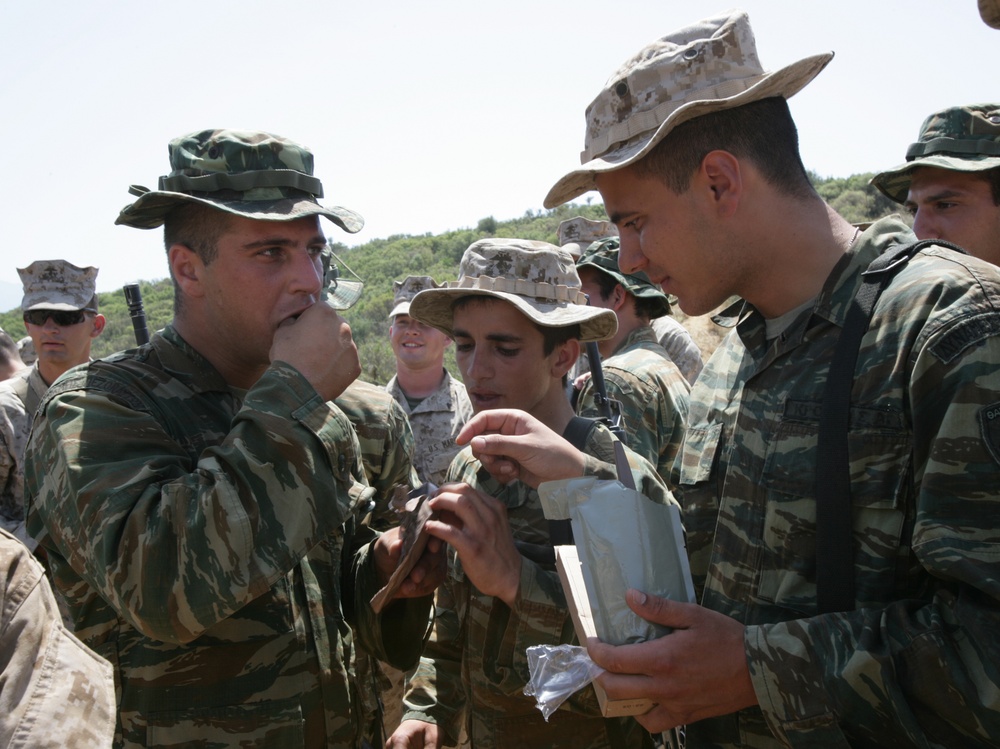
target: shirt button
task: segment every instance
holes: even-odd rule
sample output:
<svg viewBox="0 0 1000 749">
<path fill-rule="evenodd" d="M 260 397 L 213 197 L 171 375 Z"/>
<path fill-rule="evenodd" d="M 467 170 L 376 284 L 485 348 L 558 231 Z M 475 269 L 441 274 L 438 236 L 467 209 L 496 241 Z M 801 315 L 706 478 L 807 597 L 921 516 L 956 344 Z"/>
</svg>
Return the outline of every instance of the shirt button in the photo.
<svg viewBox="0 0 1000 749">
<path fill-rule="evenodd" d="M 338 459 L 337 464 L 339 472 L 344 473 L 346 470 L 346 456 L 342 453 L 338 455 Z"/>
</svg>

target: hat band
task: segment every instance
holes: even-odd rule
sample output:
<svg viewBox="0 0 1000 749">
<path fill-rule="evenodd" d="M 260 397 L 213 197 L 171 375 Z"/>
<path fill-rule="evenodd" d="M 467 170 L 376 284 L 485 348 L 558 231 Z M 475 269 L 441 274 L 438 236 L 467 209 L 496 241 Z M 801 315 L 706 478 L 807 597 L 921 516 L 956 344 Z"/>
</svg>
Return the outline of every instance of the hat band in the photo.
<svg viewBox="0 0 1000 749">
<path fill-rule="evenodd" d="M 581 163 L 585 163 L 607 152 L 616 144 L 626 142 L 639 135 L 654 131 L 676 111 L 689 102 L 667 99 L 653 108 L 637 112 L 625 120 L 609 126 L 605 132 L 594 137 L 581 154 Z M 707 88 L 697 93 L 696 100 L 719 100 L 731 98 L 751 88 L 764 78 L 766 74 L 762 74 L 743 79 L 729 80 Z"/>
<path fill-rule="evenodd" d="M 939 137 L 925 142 L 917 142 L 910 145 L 906 154 L 906 160 L 911 161 L 916 158 L 936 153 L 970 154 L 975 155 L 1000 156 L 1000 142 L 982 139 L 977 140 L 965 139 L 958 139 L 947 137 Z"/>
<path fill-rule="evenodd" d="M 466 276 L 449 284 L 449 288 L 474 289 L 507 293 L 551 301 L 587 305 L 587 296 L 578 288 L 560 284 L 551 284 L 547 282 L 534 282 L 522 279 L 510 279 L 506 277 L 500 277 L 480 276 L 476 278 Z"/>
<path fill-rule="evenodd" d="M 231 173 L 212 173 L 199 176 L 179 175 L 162 176 L 159 180 L 159 190 L 185 193 L 208 192 L 231 190 L 246 192 L 255 188 L 295 188 L 319 198 L 323 197 L 322 183 L 319 179 L 295 170 L 287 169 L 268 169 Z"/>
</svg>

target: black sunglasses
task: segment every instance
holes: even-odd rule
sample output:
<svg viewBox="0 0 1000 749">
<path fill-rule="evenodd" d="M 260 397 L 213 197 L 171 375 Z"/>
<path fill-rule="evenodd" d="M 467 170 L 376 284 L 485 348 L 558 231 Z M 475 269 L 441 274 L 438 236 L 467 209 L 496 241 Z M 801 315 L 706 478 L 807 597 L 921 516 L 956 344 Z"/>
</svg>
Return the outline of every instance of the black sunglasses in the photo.
<svg viewBox="0 0 1000 749">
<path fill-rule="evenodd" d="M 50 317 L 57 326 L 64 327 L 76 325 L 82 323 L 85 319 L 85 314 L 83 310 L 64 311 L 45 309 L 38 310 L 31 310 L 24 313 L 23 318 L 25 322 L 37 326 L 43 326 Z"/>
</svg>

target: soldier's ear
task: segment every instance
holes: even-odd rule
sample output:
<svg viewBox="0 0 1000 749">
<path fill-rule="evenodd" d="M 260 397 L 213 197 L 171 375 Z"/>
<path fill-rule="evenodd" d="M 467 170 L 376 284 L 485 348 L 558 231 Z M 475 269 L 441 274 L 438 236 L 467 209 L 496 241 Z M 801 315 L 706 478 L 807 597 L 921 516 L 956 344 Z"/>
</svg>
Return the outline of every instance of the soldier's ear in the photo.
<svg viewBox="0 0 1000 749">
<path fill-rule="evenodd" d="M 181 292 L 188 296 L 197 297 L 204 295 L 201 280 L 204 264 L 198 254 L 188 246 L 180 243 L 175 243 L 168 249 L 168 262 L 171 271 L 171 275 Z"/>
<path fill-rule="evenodd" d="M 551 373 L 553 377 L 561 380 L 570 370 L 579 358 L 581 349 L 579 340 L 574 338 L 568 340 L 557 346 L 554 352 L 555 356 L 551 368 Z"/>
</svg>

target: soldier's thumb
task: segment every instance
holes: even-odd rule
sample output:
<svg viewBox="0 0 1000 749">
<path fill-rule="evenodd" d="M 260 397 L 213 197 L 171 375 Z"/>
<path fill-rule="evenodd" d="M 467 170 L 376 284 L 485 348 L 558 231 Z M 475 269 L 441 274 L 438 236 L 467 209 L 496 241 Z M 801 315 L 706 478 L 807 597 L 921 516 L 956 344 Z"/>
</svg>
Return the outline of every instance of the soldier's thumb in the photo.
<svg viewBox="0 0 1000 749">
<path fill-rule="evenodd" d="M 682 628 L 688 625 L 687 619 L 684 615 L 684 604 L 679 603 L 634 589 L 629 589 L 626 595 L 626 602 L 633 611 L 647 621 L 675 628 Z"/>
</svg>

